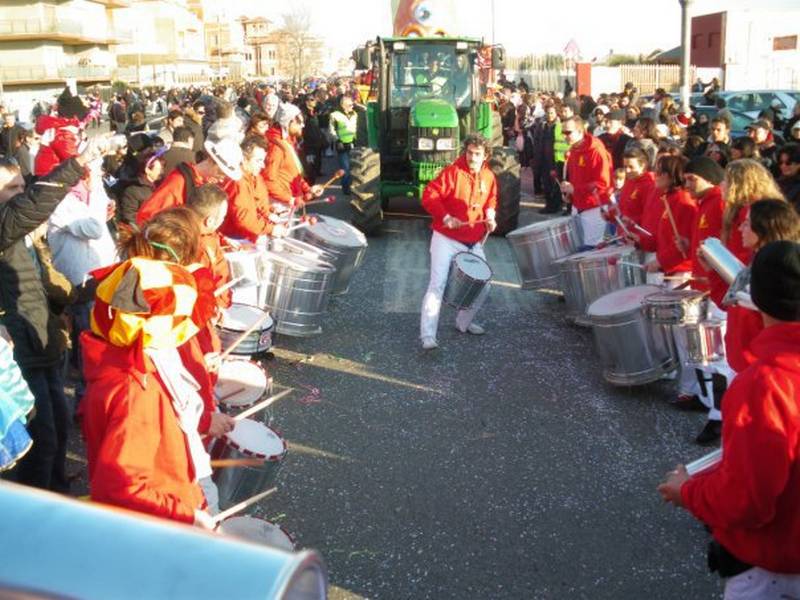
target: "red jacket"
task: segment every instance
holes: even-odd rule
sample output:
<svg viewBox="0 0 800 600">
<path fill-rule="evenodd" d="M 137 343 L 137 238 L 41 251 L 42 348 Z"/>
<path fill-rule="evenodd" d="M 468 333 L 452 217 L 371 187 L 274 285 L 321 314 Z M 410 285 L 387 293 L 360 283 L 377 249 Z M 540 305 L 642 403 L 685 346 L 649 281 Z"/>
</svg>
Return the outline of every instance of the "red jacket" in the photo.
<svg viewBox="0 0 800 600">
<path fill-rule="evenodd" d="M 699 209 L 697 215 L 697 219 L 693 229 L 690 252 L 692 259 L 692 276 L 694 280 L 692 287 L 700 291 L 710 291 L 712 300 L 721 308 L 721 301 L 728 288 L 720 278 L 711 276 L 701 264 L 697 255 L 697 250 L 705 239 L 709 237 L 721 238 L 722 218 L 724 207 L 724 200 L 720 188 L 716 186 L 706 192 L 704 196 L 697 200 Z"/>
<path fill-rule="evenodd" d="M 664 193 L 654 186 L 644 203 L 642 215 L 641 227 L 648 231 L 651 235 L 647 235 L 641 232 L 636 232 L 639 236 L 640 240 L 638 245 L 640 249 L 646 252 L 655 252 L 657 247 L 656 237 L 663 213 L 664 215 L 664 204 L 661 198 Z"/>
<path fill-rule="evenodd" d="M 137 224 L 141 226 L 158 213 L 167 209 L 184 205 L 186 201 L 186 180 L 179 170 L 175 169 L 165 178 L 148 199 L 143 202 L 139 208 L 136 217 Z M 196 165 L 184 163 L 192 172 L 196 186 L 203 186 L 204 181 L 197 171 Z"/>
<path fill-rule="evenodd" d="M 692 271 L 692 260 L 687 247 L 683 254 L 676 241 L 674 230 L 666 210 L 662 210 L 662 214 L 656 234 L 656 256 L 662 271 L 667 275 Z M 698 209 L 697 204 L 685 189 L 678 188 L 665 195 L 675 222 L 679 237 L 687 240 L 687 245 L 692 236 L 693 227 Z M 658 201 L 663 205 L 663 201 L 659 197 Z"/>
<path fill-rule="evenodd" d="M 626 180 L 620 193 L 618 204 L 621 214 L 629 218 L 638 224 L 643 226 L 642 221 L 643 215 L 647 201 L 655 188 L 655 175 L 651 172 L 645 172 L 639 178 Z"/>
<path fill-rule="evenodd" d="M 752 350 L 752 342 L 764 328 L 762 313 L 740 306 L 732 306 L 727 309 L 727 316 L 725 338 L 725 349 L 727 362 L 732 369 L 738 373 L 742 371 L 755 362 L 756 358 Z"/>
<path fill-rule="evenodd" d="M 262 175 L 266 182 L 270 198 L 287 204 L 291 203 L 293 198 L 302 201 L 305 194 L 310 190 L 310 186 L 303 177 L 302 166 L 296 151 L 289 141 L 283 139 L 281 127 L 276 125 L 268 130 L 266 136 L 269 146 L 267 158 Z"/>
<path fill-rule="evenodd" d="M 422 206 L 433 217 L 431 228 L 452 239 L 467 244 L 473 244 L 480 241 L 487 234 L 485 224 L 469 225 L 454 229 L 444 228 L 443 220 L 447 214 L 464 222 L 474 222 L 486 218 L 486 209 L 495 209 L 497 200 L 497 184 L 495 174 L 484 164 L 478 174 L 473 174 L 469 169 L 466 158 L 462 155 L 452 164 L 444 168 L 435 179 L 428 183 L 422 195 Z"/>
<path fill-rule="evenodd" d="M 568 153 L 566 167 L 568 180 L 573 186 L 574 190 L 572 198 L 573 205 L 579 212 L 610 203 L 612 163 L 611 158 L 603 143 L 598 139 L 586 133 L 583 140 L 571 148 Z"/>
<path fill-rule="evenodd" d="M 78 150 L 81 139 L 81 133 L 80 122 L 75 118 L 64 118 L 47 115 L 43 115 L 37 119 L 35 130 L 42 138 L 42 142 L 34 162 L 34 174 L 38 177 L 42 177 L 50 173 L 53 169 L 64 161 L 79 154 Z"/>
<path fill-rule="evenodd" d="M 206 234 L 202 234 L 200 241 L 200 264 L 209 270 L 213 276 L 215 289 L 231 281 L 231 275 L 229 265 L 222 250 L 220 235 L 216 232 Z M 231 305 L 232 293 L 230 289 L 217 297 L 217 305 L 221 308 L 226 308 Z"/>
<path fill-rule="evenodd" d="M 710 527 L 715 539 L 739 560 L 774 572 L 800 574 L 800 432 L 800 322 L 775 325 L 764 330 L 752 344 L 756 362 L 736 377 L 723 398 L 723 460 L 717 468 L 689 479 L 681 488 L 682 503 L 693 515 Z"/>
<path fill-rule="evenodd" d="M 181 429 L 170 397 L 150 360 L 145 357 L 143 372 L 134 366 L 136 349 L 115 347 L 87 331 L 80 336 L 87 387 L 82 403 L 83 409 L 82 427 L 87 449 L 90 489 L 92 500 L 191 524 L 194 520 L 194 511 L 204 505 L 204 496 L 197 483 L 186 437 Z"/>
<path fill-rule="evenodd" d="M 233 238 L 247 239 L 253 242 L 261 235 L 269 235 L 272 231 L 273 225 L 269 218 L 269 200 L 266 182 L 261 175 L 252 176 L 244 173 L 239 181 L 228 180 L 223 188 L 228 196 L 228 209 L 225 220 L 220 230 L 223 235 Z"/>
</svg>

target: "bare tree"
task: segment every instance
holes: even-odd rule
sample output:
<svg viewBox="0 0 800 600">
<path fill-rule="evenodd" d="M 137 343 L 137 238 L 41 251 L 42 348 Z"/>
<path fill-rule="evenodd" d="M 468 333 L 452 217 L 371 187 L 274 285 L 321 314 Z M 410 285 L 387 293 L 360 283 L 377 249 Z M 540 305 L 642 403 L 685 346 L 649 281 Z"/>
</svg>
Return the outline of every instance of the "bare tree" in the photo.
<svg viewBox="0 0 800 600">
<path fill-rule="evenodd" d="M 307 8 L 303 7 L 282 16 L 284 25 L 279 33 L 281 42 L 280 47 L 279 68 L 285 74 L 290 74 L 295 84 L 300 84 L 307 74 L 318 71 L 321 66 L 322 42 L 311 33 L 311 16 Z"/>
</svg>

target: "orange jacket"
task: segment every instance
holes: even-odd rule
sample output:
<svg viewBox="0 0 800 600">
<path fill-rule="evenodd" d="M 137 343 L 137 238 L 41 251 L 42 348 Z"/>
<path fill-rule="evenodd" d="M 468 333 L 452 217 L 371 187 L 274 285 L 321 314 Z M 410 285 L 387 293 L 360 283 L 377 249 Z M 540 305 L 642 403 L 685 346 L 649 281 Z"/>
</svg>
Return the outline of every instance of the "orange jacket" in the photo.
<svg viewBox="0 0 800 600">
<path fill-rule="evenodd" d="M 705 239 L 710 237 L 721 238 L 722 220 L 724 208 L 724 201 L 721 190 L 717 185 L 707 191 L 705 195 L 697 201 L 699 209 L 693 230 L 690 252 L 692 259 L 692 276 L 694 280 L 692 287 L 700 291 L 710 291 L 711 299 L 722 309 L 721 301 L 727 291 L 728 287 L 719 277 L 714 277 L 715 273 L 707 271 L 702 265 L 697 255 L 697 250 Z"/>
<path fill-rule="evenodd" d="M 266 136 L 269 147 L 265 165 L 262 175 L 266 182 L 270 198 L 287 204 L 291 203 L 293 198 L 302 201 L 304 196 L 311 188 L 304 178 L 298 154 L 289 141 L 283 139 L 280 126 L 273 126 L 267 132 Z"/>
<path fill-rule="evenodd" d="M 662 271 L 668 275 L 690 272 L 692 267 L 692 260 L 686 247 L 683 253 L 677 243 L 674 231 L 667 212 L 662 207 L 662 214 L 656 234 L 656 256 Z M 680 187 L 665 195 L 673 216 L 679 237 L 687 241 L 691 239 L 693 227 L 698 209 L 696 203 L 686 190 Z M 663 200 L 659 196 L 658 201 L 663 204 Z"/>
<path fill-rule="evenodd" d="M 497 201 L 497 184 L 495 174 L 484 164 L 479 173 L 474 174 L 470 171 L 465 156 L 461 156 L 452 164 L 442 170 L 437 177 L 426 186 L 422 198 L 422 206 L 433 217 L 431 228 L 457 241 L 467 244 L 473 244 L 481 240 L 486 232 L 485 224 L 469 225 L 454 229 L 445 228 L 443 222 L 444 217 L 449 215 L 462 221 L 472 223 L 486 218 L 486 209 L 495 209 Z"/>
<path fill-rule="evenodd" d="M 179 170 L 175 169 L 166 177 L 149 198 L 142 203 L 136 215 L 137 224 L 141 226 L 148 221 L 156 214 L 167 209 L 184 205 L 186 201 L 186 186 L 185 179 Z M 191 171 L 194 176 L 196 186 L 201 186 L 204 182 L 197 170 L 195 165 L 184 163 Z"/>
<path fill-rule="evenodd" d="M 93 500 L 173 520 L 193 523 L 194 511 L 204 506 L 204 496 L 195 479 L 195 473 L 186 437 L 181 429 L 170 397 L 150 360 L 145 357 L 143 372 L 135 366 L 137 348 L 117 348 L 86 330 L 80 337 L 87 388 L 82 402 L 83 412 L 82 428 L 87 449 L 90 491 Z"/>
<path fill-rule="evenodd" d="M 629 218 L 639 225 L 642 225 L 643 212 L 647 201 L 655 187 L 655 175 L 651 172 L 647 172 L 635 179 L 626 180 L 620 193 L 620 197 L 618 202 L 620 213 Z"/>
<path fill-rule="evenodd" d="M 272 234 L 273 224 L 269 219 L 269 197 L 266 182 L 261 175 L 252 176 L 244 173 L 239 181 L 228 180 L 223 188 L 228 196 L 228 211 L 220 232 L 227 237 L 245 239 L 255 242 L 259 236 Z"/>
<path fill-rule="evenodd" d="M 601 141 L 587 133 L 582 141 L 571 147 L 568 153 L 566 167 L 568 181 L 573 185 L 574 191 L 572 197 L 573 206 L 580 212 L 610 203 L 612 163 L 611 157 Z"/>
</svg>

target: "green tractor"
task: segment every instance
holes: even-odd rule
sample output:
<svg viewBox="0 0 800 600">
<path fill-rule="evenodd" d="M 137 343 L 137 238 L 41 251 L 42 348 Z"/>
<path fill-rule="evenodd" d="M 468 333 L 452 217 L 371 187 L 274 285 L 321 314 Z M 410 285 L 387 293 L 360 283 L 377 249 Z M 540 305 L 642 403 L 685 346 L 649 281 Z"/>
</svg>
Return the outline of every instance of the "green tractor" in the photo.
<svg viewBox="0 0 800 600">
<path fill-rule="evenodd" d="M 440 37 L 380 38 L 353 52 L 357 68 L 372 71 L 373 83 L 367 109 L 361 116 L 356 146 L 351 153 L 353 224 L 366 233 L 374 233 L 383 223 L 383 212 L 392 198 L 405 197 L 420 199 L 425 186 L 460 154 L 462 139 L 476 131 L 492 142 L 493 150 L 488 163 L 497 176 L 499 190 L 496 234 L 503 235 L 517 226 L 520 200 L 520 166 L 514 151 L 504 147 L 499 114 L 486 100 L 486 81 L 481 80 L 481 72 L 504 67 L 504 51 L 499 47 L 485 48 L 480 39 Z"/>
</svg>

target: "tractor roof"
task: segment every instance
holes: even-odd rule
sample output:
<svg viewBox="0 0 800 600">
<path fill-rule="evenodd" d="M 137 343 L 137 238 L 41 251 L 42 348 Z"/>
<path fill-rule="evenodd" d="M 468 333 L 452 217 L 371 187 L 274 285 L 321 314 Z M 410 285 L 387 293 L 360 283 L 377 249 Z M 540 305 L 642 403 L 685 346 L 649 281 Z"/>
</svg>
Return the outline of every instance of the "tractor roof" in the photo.
<svg viewBox="0 0 800 600">
<path fill-rule="evenodd" d="M 460 42 L 458 41 L 478 44 L 482 44 L 483 42 L 481 38 L 467 37 L 433 36 L 429 37 L 422 37 L 413 36 L 409 37 L 386 37 L 380 38 L 385 42 L 400 42 L 398 41 L 409 43 L 441 43 L 445 44 L 449 43 Z"/>
</svg>

